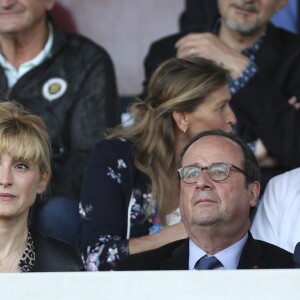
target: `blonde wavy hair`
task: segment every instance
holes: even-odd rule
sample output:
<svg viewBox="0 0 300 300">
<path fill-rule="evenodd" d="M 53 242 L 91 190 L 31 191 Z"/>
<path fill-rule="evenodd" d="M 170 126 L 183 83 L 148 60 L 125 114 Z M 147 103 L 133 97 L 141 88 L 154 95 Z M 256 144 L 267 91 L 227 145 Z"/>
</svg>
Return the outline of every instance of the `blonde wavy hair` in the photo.
<svg viewBox="0 0 300 300">
<path fill-rule="evenodd" d="M 161 222 L 165 223 L 165 216 L 169 213 L 173 195 L 174 185 L 177 179 L 177 160 L 175 148 L 176 146 L 176 124 L 172 116 L 173 111 L 184 112 L 193 112 L 202 104 L 211 93 L 226 85 L 228 81 L 229 71 L 209 59 L 196 57 L 185 59 L 173 58 L 166 61 L 158 67 L 151 77 L 148 87 L 146 96 L 144 101 L 138 100 L 130 107 L 129 111 L 133 121 L 133 125 L 126 128 L 118 127 L 109 132 L 108 138 L 113 138 L 118 137 L 133 141 L 136 145 L 134 157 L 134 163 L 136 167 L 150 178 L 152 196 L 157 202 Z"/>
<path fill-rule="evenodd" d="M 25 109 L 19 104 L 15 102 L 0 102 L 0 153 L 8 152 L 13 157 L 21 160 L 25 162 L 30 162 L 38 165 L 41 174 L 48 174 L 48 183 L 52 175 L 51 166 L 51 153 L 50 138 L 47 132 L 45 124 L 41 118 L 31 113 Z"/>
</svg>

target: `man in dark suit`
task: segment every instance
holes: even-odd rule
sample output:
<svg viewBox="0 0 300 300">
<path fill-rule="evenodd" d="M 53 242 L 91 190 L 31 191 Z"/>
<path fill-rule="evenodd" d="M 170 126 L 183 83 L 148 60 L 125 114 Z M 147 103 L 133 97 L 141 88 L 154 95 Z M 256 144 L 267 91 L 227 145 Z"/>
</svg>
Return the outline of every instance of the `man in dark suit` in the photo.
<svg viewBox="0 0 300 300">
<path fill-rule="evenodd" d="M 286 5 L 287 0 L 250 1 L 240 0 L 219 0 L 219 18 L 208 20 L 207 24 L 203 25 L 201 31 L 187 34 L 181 33 L 167 37 L 153 43 L 145 60 L 146 86 L 148 78 L 160 63 L 172 57 L 202 56 L 215 60 L 229 69 L 231 74 L 230 89 L 232 96 L 232 105 L 238 118 L 238 124 L 237 131 L 240 136 L 246 137 L 251 144 L 258 160 L 262 171 L 262 186 L 264 187 L 268 180 L 275 175 L 300 166 L 299 154 L 300 150 L 300 113 L 296 106 L 290 105 L 289 100 L 294 103 L 296 99 L 300 100 L 300 36 L 276 27 L 270 23 L 271 16 Z"/>
<path fill-rule="evenodd" d="M 292 254 L 276 246 L 253 239 L 249 231 L 250 223 L 250 210 L 255 207 L 260 190 L 259 177 L 259 169 L 257 161 L 252 151 L 247 145 L 234 135 L 218 130 L 202 132 L 194 137 L 184 150 L 181 156 L 178 172 L 181 179 L 180 210 L 183 222 L 189 238 L 171 243 L 157 249 L 133 255 L 119 262 L 118 270 L 172 270 L 215 269 L 258 269 L 293 268 L 293 259 Z M 213 260 L 213 264 L 207 263 Z"/>
</svg>

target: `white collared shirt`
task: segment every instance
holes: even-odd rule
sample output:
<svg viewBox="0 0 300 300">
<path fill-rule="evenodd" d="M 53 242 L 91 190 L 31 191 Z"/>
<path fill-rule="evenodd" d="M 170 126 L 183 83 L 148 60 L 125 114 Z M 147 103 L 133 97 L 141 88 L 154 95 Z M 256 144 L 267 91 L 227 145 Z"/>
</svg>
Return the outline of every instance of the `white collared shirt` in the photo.
<svg viewBox="0 0 300 300">
<path fill-rule="evenodd" d="M 9 88 L 13 87 L 20 78 L 35 67 L 41 64 L 46 58 L 49 54 L 50 54 L 53 43 L 53 29 L 51 24 L 49 22 L 49 36 L 47 41 L 44 47 L 33 59 L 22 64 L 20 66 L 18 69 L 15 69 L 6 59 L 0 51 L 0 64 L 3 68 L 7 79 Z"/>
<path fill-rule="evenodd" d="M 219 252 L 214 255 L 222 264 L 225 267 L 219 268 L 222 269 L 237 269 L 241 254 L 245 244 L 248 238 L 248 232 L 242 239 L 229 247 Z M 190 239 L 189 240 L 189 270 L 193 270 L 196 263 L 199 259 L 206 255 L 211 256 L 201 249 Z"/>
</svg>

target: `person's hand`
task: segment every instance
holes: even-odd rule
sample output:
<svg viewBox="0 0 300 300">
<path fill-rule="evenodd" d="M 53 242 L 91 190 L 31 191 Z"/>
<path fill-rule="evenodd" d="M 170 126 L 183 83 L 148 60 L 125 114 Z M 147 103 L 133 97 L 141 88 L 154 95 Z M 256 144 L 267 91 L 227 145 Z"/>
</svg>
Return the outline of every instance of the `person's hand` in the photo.
<svg viewBox="0 0 300 300">
<path fill-rule="evenodd" d="M 177 58 L 185 58 L 189 57 L 196 56 L 207 58 L 213 60 L 218 63 L 222 65 L 229 70 L 233 79 L 235 79 L 240 76 L 250 62 L 248 58 L 230 47 L 222 41 L 216 36 L 210 33 L 190 33 L 177 41 L 175 45 L 177 49 Z"/>
<path fill-rule="evenodd" d="M 267 150 L 265 146 L 261 140 L 259 138 L 256 142 L 255 153 L 259 166 L 262 167 L 269 168 L 274 167 L 279 164 L 278 163 L 277 159 L 269 155 Z"/>
<path fill-rule="evenodd" d="M 297 110 L 299 110 L 300 108 L 300 102 L 298 102 L 296 96 L 292 96 L 288 101 L 288 103 L 292 106 Z"/>
</svg>

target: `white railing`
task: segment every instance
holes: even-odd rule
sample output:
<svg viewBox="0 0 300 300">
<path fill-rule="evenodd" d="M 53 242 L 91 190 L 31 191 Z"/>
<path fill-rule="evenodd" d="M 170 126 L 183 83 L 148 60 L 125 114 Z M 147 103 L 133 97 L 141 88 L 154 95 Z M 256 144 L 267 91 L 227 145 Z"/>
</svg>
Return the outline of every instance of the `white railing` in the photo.
<svg viewBox="0 0 300 300">
<path fill-rule="evenodd" d="M 126 300 L 191 300 L 195 299 L 200 300 L 205 299 L 212 300 L 216 299 L 221 300 L 225 299 L 258 300 L 278 299 L 289 300 L 300 300 L 300 269 L 293 270 L 250 270 L 220 271 L 164 271 L 132 272 L 90 272 L 68 273 L 39 273 L 17 274 L 0 274 L 0 299 L 43 300 L 70 300 L 94 300 Z"/>
</svg>

